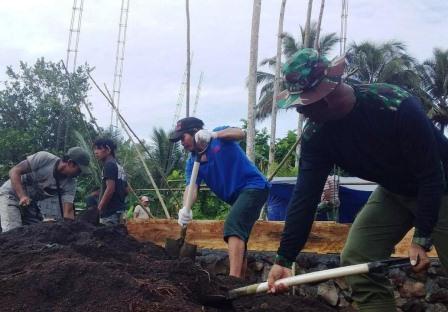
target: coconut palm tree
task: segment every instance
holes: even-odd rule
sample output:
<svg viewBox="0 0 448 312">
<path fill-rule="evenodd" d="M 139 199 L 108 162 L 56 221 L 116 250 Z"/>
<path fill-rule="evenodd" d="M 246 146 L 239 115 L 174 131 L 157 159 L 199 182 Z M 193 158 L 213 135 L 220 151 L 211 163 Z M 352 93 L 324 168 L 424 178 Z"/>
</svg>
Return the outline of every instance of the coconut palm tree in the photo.
<svg viewBox="0 0 448 312">
<path fill-rule="evenodd" d="M 310 35 L 311 17 L 313 2 L 313 0 L 308 0 L 307 15 L 306 21 L 305 24 L 305 33 L 303 42 L 305 47 L 308 48 L 313 46 L 312 42 L 310 39 Z"/>
<path fill-rule="evenodd" d="M 423 62 L 423 64 L 418 68 L 422 79 L 423 90 L 432 101 L 433 105 L 429 113 L 430 118 L 439 125 L 442 133 L 448 124 L 448 49 L 444 50 L 437 48 L 433 50 L 433 57 Z"/>
<path fill-rule="evenodd" d="M 169 176 L 174 169 L 180 170 L 181 165 L 182 153 L 180 146 L 178 142 L 174 143 L 169 141 L 169 135 L 162 129 L 153 128 L 152 141 L 149 158 L 151 165 L 151 172 L 159 186 L 165 182 L 165 177 Z"/>
<path fill-rule="evenodd" d="M 246 141 L 247 145 L 246 149 L 246 153 L 248 157 L 251 161 L 255 161 L 255 116 L 256 94 L 257 83 L 256 83 L 258 56 L 258 45 L 259 29 L 261 9 L 261 0 L 254 0 L 253 5 L 253 11 L 251 31 L 250 56 L 249 63 L 248 86 L 248 115 L 247 136 Z"/>
<path fill-rule="evenodd" d="M 364 83 L 370 83 L 385 82 L 403 86 L 409 89 L 415 88 L 419 83 L 419 77 L 415 72 L 416 60 L 408 55 L 405 44 L 399 41 L 391 41 L 379 44 L 368 41 L 365 41 L 359 44 L 353 43 L 349 48 L 347 55 L 349 62 L 348 71 L 351 78 Z"/>
<path fill-rule="evenodd" d="M 275 75 L 269 71 L 257 71 L 257 84 L 261 85 L 259 100 L 256 107 L 256 120 L 263 120 L 271 115 Z M 296 52 L 304 47 L 305 28 L 300 27 L 300 39 L 296 41 L 292 35 L 287 33 L 282 33 L 283 53 L 287 60 Z M 335 33 L 328 33 L 330 34 L 325 34 L 321 37 L 318 50 L 322 55 L 326 56 L 339 41 L 339 39 Z M 260 66 L 267 66 L 272 69 L 275 68 L 276 60 L 275 56 L 263 60 L 260 62 Z M 317 25 L 314 21 L 310 27 L 310 39 L 313 44 L 316 37 L 317 31 Z M 280 87 L 280 91 L 284 91 L 285 87 L 282 83 Z"/>
<path fill-rule="evenodd" d="M 347 71 L 348 79 L 356 82 L 365 83 L 391 83 L 403 87 L 420 98 L 426 110 L 429 111 L 433 105 L 431 98 L 422 86 L 422 76 L 424 76 L 423 66 L 418 64 L 415 59 L 408 55 L 405 44 L 398 41 L 391 41 L 379 44 L 366 41 L 359 44 L 354 43 L 348 48 L 347 57 L 349 64 Z"/>
<path fill-rule="evenodd" d="M 321 28 L 321 26 L 323 15 L 325 4 L 325 0 L 321 0 L 321 8 L 320 6 L 319 16 L 317 24 L 317 31 L 316 38 L 314 42 L 314 49 L 318 50 L 319 48 L 319 40 Z"/>
<path fill-rule="evenodd" d="M 271 131 L 269 151 L 269 158 L 268 162 L 269 166 L 274 162 L 275 152 L 276 128 L 276 119 L 277 111 L 276 98 L 280 91 L 281 85 L 281 58 L 282 52 L 281 45 L 282 41 L 283 25 L 285 8 L 286 4 L 286 0 L 282 0 L 280 12 L 277 39 L 277 48 L 276 61 L 274 82 L 273 99 L 273 104 L 271 108 Z"/>
<path fill-rule="evenodd" d="M 189 0 L 186 0 L 186 5 L 187 35 L 187 65 L 187 69 L 186 74 L 187 72 L 186 93 L 186 117 L 189 117 L 190 113 L 190 75 L 191 65 L 190 44 L 190 23 L 189 4 Z"/>
</svg>

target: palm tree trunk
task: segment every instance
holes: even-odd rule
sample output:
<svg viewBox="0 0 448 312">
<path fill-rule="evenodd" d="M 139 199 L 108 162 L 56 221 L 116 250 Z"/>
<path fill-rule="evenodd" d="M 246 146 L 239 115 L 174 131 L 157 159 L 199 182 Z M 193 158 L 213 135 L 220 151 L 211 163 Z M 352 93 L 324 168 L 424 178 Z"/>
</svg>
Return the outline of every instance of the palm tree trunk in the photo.
<svg viewBox="0 0 448 312">
<path fill-rule="evenodd" d="M 281 78 L 280 74 L 281 66 L 281 58 L 282 52 L 281 45 L 282 41 L 283 25 L 285 8 L 286 4 L 286 0 L 282 0 L 279 20 L 277 40 L 277 44 L 276 67 L 275 72 L 274 91 L 272 104 L 271 123 L 271 132 L 269 152 L 269 170 L 274 161 L 275 151 L 276 129 L 277 101 L 276 99 L 280 89 Z"/>
<path fill-rule="evenodd" d="M 321 0 L 321 5 L 319 15 L 316 32 L 315 40 L 314 45 L 314 49 L 319 50 L 319 40 L 321 29 L 321 25 L 324 9 L 325 4 L 325 0 Z"/>
<path fill-rule="evenodd" d="M 311 47 L 310 38 L 310 30 L 311 16 L 312 10 L 313 0 L 309 0 L 308 5 L 307 13 L 307 17 L 305 27 L 304 43 L 304 47 L 307 48 Z"/>
<path fill-rule="evenodd" d="M 248 157 L 251 161 L 255 161 L 255 114 L 256 92 L 256 76 L 258 57 L 258 44 L 259 30 L 261 7 L 261 0 L 254 0 L 253 5 L 253 11 L 251 31 L 250 59 L 248 81 L 248 113 L 246 146 L 246 153 Z"/>
<path fill-rule="evenodd" d="M 307 15 L 304 38 L 304 47 L 307 48 L 311 47 L 310 40 L 310 32 L 311 14 L 312 10 L 313 0 L 309 0 L 308 4 Z M 302 133 L 303 125 L 305 119 L 303 115 L 299 113 L 298 123 L 297 134 L 297 138 L 300 138 Z M 299 165 L 300 150 L 301 144 L 297 145 L 296 154 L 296 161 L 295 166 L 298 167 Z"/>
<path fill-rule="evenodd" d="M 187 28 L 187 69 L 186 90 L 186 117 L 189 117 L 190 105 L 190 70 L 191 66 L 190 49 L 190 23 L 189 4 L 189 0 L 186 0 L 186 8 Z"/>
</svg>

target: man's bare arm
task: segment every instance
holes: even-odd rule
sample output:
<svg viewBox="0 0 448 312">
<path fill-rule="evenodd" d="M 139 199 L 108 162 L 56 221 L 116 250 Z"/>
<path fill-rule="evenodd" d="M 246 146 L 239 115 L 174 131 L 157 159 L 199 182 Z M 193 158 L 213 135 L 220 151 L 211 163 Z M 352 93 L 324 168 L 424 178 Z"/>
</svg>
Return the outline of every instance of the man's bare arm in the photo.
<svg viewBox="0 0 448 312">
<path fill-rule="evenodd" d="M 237 141 L 241 140 L 245 138 L 245 133 L 242 129 L 234 127 L 230 127 L 222 130 L 216 131 L 217 137 L 217 138 L 225 140 L 237 140 Z"/>
<path fill-rule="evenodd" d="M 29 205 L 31 201 L 25 191 L 21 180 L 21 176 L 24 174 L 31 172 L 31 168 L 28 161 L 24 160 L 12 168 L 9 172 L 9 175 L 11 182 L 12 187 L 17 195 L 19 199 L 19 204 L 24 206 Z"/>
<path fill-rule="evenodd" d="M 106 188 L 98 206 L 98 210 L 100 210 L 101 211 L 109 202 L 115 190 L 115 180 L 109 179 L 107 179 L 106 182 Z"/>
<path fill-rule="evenodd" d="M 74 210 L 74 204 L 72 203 L 63 203 L 63 218 L 68 219 L 74 220 L 75 219 Z"/>
</svg>

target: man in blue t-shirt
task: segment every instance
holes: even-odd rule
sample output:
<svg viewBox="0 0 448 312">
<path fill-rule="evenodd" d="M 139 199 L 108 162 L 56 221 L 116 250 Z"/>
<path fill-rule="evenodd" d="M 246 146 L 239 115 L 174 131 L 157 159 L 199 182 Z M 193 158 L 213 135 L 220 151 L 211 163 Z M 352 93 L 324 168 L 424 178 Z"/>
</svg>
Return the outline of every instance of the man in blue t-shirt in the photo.
<svg viewBox="0 0 448 312">
<path fill-rule="evenodd" d="M 229 250 L 230 276 L 244 277 L 247 261 L 245 256 L 247 244 L 252 227 L 258 218 L 262 207 L 266 201 L 269 189 L 269 183 L 263 175 L 247 157 L 237 142 L 244 138 L 245 134 L 241 129 L 232 127 L 220 127 L 210 131 L 202 129 L 204 124 L 200 119 L 193 117 L 188 117 L 178 121 L 175 130 L 170 136 L 170 140 L 175 142 L 180 140 L 184 148 L 190 152 L 190 156 L 187 162 L 185 173 L 187 186 L 184 195 L 184 206 L 189 187 L 194 187 L 193 203 L 196 199 L 198 187 L 203 180 L 219 198 L 232 206 L 224 225 L 224 239 L 228 245 Z M 189 185 L 193 162 L 200 156 L 200 165 L 196 185 Z M 185 225 L 192 220 L 192 212 L 184 207 L 179 212 L 179 225 Z"/>
<path fill-rule="evenodd" d="M 433 242 L 443 266 L 448 269 L 448 197 L 446 191 L 445 176 L 448 163 L 448 141 L 427 117 L 418 98 L 396 86 L 383 83 L 360 85 L 348 85 L 341 80 L 345 65 L 345 58 L 341 57 L 331 63 L 314 49 L 301 49 L 282 67 L 288 88 L 279 98 L 278 105 L 283 108 L 295 107 L 297 111 L 309 119 L 303 131 L 298 180 L 288 207 L 284 230 L 275 261 L 268 278 L 269 290 L 273 292 L 285 290 L 282 285 L 275 285 L 274 281 L 291 275 L 290 266 L 308 238 L 325 181 L 334 164 L 355 176 L 379 183 L 379 187 L 374 191 L 352 225 L 340 259 L 343 266 L 388 259 L 396 245 L 412 227 L 416 227 L 409 251 L 410 262 L 415 271 L 421 271 L 429 265 L 428 253 Z M 389 281 L 382 272 L 350 276 L 346 278 L 352 289 L 352 296 L 361 311 L 396 311 L 392 289 Z"/>
</svg>

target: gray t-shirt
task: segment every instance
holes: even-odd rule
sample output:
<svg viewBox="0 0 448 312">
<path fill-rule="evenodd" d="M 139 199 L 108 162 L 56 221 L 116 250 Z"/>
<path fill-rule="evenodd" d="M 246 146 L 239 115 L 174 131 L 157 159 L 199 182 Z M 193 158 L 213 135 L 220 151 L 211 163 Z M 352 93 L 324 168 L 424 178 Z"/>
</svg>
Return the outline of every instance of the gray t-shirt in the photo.
<svg viewBox="0 0 448 312">
<path fill-rule="evenodd" d="M 37 201 L 50 197 L 57 196 L 57 189 L 56 180 L 54 176 L 55 165 L 60 158 L 50 153 L 43 151 L 41 151 L 27 157 L 28 163 L 32 171 L 21 176 L 21 180 L 26 193 L 32 200 Z M 61 178 L 59 180 L 61 190 L 62 202 L 65 203 L 73 203 L 76 189 L 76 179 L 69 177 Z M 17 195 L 12 187 L 10 179 L 0 187 L 0 194 L 7 194 L 12 195 L 17 198 Z"/>
</svg>

